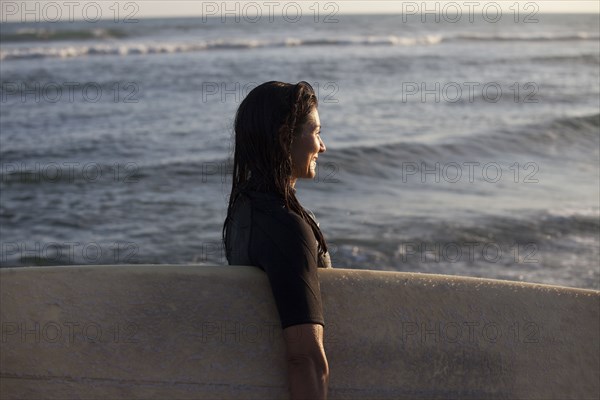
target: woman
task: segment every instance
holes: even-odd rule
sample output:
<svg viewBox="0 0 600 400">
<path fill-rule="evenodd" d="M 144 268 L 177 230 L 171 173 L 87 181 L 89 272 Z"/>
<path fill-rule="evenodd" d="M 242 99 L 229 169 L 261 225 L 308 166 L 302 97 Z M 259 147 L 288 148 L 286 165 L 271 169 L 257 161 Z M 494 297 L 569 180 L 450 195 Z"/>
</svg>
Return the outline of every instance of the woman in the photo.
<svg viewBox="0 0 600 400">
<path fill-rule="evenodd" d="M 227 215 L 222 229 L 228 263 L 232 265 L 252 265 L 262 268 L 267 274 L 278 310 L 286 346 L 290 394 L 292 399 L 323 399 L 327 397 L 328 365 L 323 345 L 323 331 L 324 323 L 317 267 L 330 268 L 331 264 L 325 240 L 312 213 L 301 206 L 295 195 L 295 183 L 298 178 L 315 178 L 317 157 L 327 149 L 320 137 L 320 123 L 317 107 L 317 99 L 313 89 L 307 82 L 301 82 L 296 85 L 273 81 L 255 87 L 240 104 L 235 120 L 235 143 L 232 187 Z"/>
</svg>

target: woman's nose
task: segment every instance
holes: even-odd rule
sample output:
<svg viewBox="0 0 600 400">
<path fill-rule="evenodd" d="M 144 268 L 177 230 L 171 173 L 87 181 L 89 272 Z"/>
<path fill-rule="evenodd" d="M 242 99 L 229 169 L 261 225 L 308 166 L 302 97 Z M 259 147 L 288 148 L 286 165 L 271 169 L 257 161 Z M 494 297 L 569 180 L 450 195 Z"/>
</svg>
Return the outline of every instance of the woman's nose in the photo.
<svg viewBox="0 0 600 400">
<path fill-rule="evenodd" d="M 325 152 L 326 151 L 326 147 L 322 139 L 320 138 L 319 137 L 320 145 L 319 153 Z"/>
</svg>

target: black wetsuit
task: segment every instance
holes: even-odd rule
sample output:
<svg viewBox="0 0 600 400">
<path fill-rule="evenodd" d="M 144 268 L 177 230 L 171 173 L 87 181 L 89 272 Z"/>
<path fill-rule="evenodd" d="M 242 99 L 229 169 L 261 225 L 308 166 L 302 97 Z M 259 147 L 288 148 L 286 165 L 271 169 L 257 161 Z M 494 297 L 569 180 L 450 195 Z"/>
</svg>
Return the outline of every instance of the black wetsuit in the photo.
<svg viewBox="0 0 600 400">
<path fill-rule="evenodd" d="M 331 268 L 331 262 L 328 254 L 319 255 L 316 238 L 309 225 L 299 215 L 285 207 L 283 198 L 274 193 L 246 191 L 237 198 L 228 227 L 226 249 L 227 257 L 230 265 L 248 265 L 260 267 L 268 276 L 280 318 L 282 328 L 304 323 L 316 323 L 324 325 L 321 297 L 317 268 Z M 306 210 L 310 215 L 314 219 L 312 212 Z"/>
</svg>

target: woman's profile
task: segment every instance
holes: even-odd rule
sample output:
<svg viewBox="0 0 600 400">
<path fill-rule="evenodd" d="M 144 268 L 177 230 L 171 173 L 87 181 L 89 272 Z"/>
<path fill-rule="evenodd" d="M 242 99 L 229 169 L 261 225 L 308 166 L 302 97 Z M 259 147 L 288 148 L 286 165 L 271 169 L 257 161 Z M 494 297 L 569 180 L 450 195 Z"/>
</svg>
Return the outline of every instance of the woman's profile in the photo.
<svg viewBox="0 0 600 400">
<path fill-rule="evenodd" d="M 235 138 L 232 185 L 227 214 L 223 228 L 223 239 L 229 264 L 258 266 L 267 274 L 278 311 L 286 347 L 290 394 L 292 399 L 326 399 L 329 374 L 328 364 L 323 345 L 324 322 L 317 268 L 331 268 L 327 245 L 313 213 L 301 206 L 296 196 L 295 184 L 297 179 L 315 177 L 317 157 L 327 149 L 320 137 L 320 121 L 317 109 L 318 104 L 314 89 L 306 81 L 295 84 L 272 81 L 257 86 L 242 101 L 237 111 L 234 124 Z"/>
</svg>

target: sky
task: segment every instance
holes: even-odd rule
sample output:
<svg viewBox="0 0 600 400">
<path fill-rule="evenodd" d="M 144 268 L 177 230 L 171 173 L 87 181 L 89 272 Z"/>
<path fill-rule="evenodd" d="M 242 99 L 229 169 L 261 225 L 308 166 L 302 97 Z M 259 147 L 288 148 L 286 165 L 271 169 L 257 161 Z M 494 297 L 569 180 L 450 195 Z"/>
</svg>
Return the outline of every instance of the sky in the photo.
<svg viewBox="0 0 600 400">
<path fill-rule="evenodd" d="M 319 8 L 322 13 L 332 12 L 336 9 L 325 5 L 332 2 L 341 14 L 370 13 L 402 13 L 404 9 L 410 11 L 415 4 L 418 12 L 428 9 L 435 9 L 437 3 L 439 8 L 443 13 L 444 7 L 450 7 L 450 3 L 458 4 L 465 13 L 469 10 L 469 3 L 476 3 L 481 6 L 472 5 L 472 9 L 476 12 L 487 4 L 493 3 L 502 6 L 506 11 L 518 1 L 514 0 L 505 1 L 501 0 L 492 1 L 484 0 L 477 1 L 469 0 L 448 0 L 426 1 L 419 0 L 413 1 L 400 1 L 390 0 L 376 1 L 343 0 L 339 1 L 319 1 Z M 571 1 L 547 0 L 543 1 L 519 1 L 522 12 L 533 11 L 530 7 L 525 11 L 526 3 L 536 3 L 539 7 L 539 12 L 567 12 L 576 13 L 599 12 L 600 4 L 599 0 Z M 202 9 L 210 11 L 209 3 L 216 4 L 221 8 L 222 1 L 152 1 L 144 5 L 147 12 L 157 13 L 180 12 L 185 12 L 202 14 Z M 256 3 L 267 13 L 269 0 L 264 1 L 230 1 L 231 9 L 235 9 L 237 2 L 240 13 L 246 3 Z M 307 9 L 314 5 L 317 1 L 272 1 L 281 5 L 282 10 L 285 3 L 296 3 Z M 422 3 L 428 3 L 424 8 Z M 247 4 L 247 10 L 252 9 Z M 275 11 L 280 7 L 273 7 Z M 208 3 L 203 5 L 200 3 Z"/>
<path fill-rule="evenodd" d="M 394 0 L 380 1 L 361 1 L 357 0 L 325 1 L 308 0 L 286 1 L 273 0 L 241 1 L 161 0 L 0 0 L 0 22 L 62 21 L 79 20 L 138 18 L 152 17 L 201 16 L 221 17 L 234 14 L 251 17 L 258 13 L 266 17 L 270 15 L 279 16 L 286 12 L 288 16 L 298 12 L 303 16 L 307 15 L 323 17 L 347 14 L 368 13 L 420 14 L 426 12 L 438 12 L 453 15 L 459 12 L 466 16 L 470 13 L 497 12 L 496 8 L 501 8 L 503 13 L 513 15 L 517 11 L 522 15 L 534 13 L 600 13 L 600 0 L 570 1 L 547 0 L 539 1 L 495 0 L 477 0 L 398 1 Z"/>
</svg>

